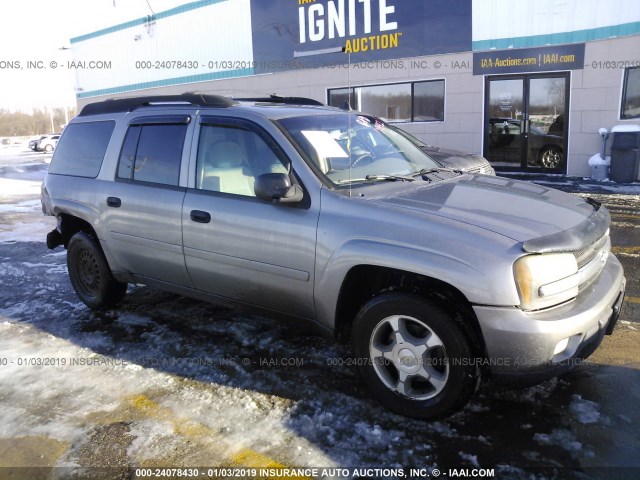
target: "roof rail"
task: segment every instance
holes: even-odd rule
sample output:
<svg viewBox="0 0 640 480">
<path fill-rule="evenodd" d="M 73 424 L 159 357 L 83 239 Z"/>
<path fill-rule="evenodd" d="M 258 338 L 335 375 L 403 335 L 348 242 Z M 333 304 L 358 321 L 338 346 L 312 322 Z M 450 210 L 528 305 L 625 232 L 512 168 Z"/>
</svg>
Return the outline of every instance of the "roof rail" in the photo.
<svg viewBox="0 0 640 480">
<path fill-rule="evenodd" d="M 287 97 L 275 94 L 271 94 L 270 96 L 266 97 L 237 98 L 235 96 L 233 100 L 239 101 L 243 101 L 261 103 L 278 103 L 292 105 L 321 106 L 324 106 L 324 104 L 314 99 L 303 97 Z"/>
<path fill-rule="evenodd" d="M 223 108 L 238 105 L 238 102 L 230 98 L 216 95 L 209 95 L 193 93 L 186 93 L 178 95 L 166 95 L 135 97 L 111 99 L 99 102 L 88 104 L 81 110 L 79 116 L 84 116 L 107 113 L 126 112 L 130 112 L 142 106 L 188 104 L 198 106 L 222 107 Z"/>
</svg>

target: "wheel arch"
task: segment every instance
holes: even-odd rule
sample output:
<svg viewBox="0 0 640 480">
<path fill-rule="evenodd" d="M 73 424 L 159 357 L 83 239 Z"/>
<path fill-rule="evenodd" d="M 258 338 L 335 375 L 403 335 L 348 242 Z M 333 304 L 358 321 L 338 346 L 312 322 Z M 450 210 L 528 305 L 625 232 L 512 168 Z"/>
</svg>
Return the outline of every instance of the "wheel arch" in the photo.
<svg viewBox="0 0 640 480">
<path fill-rule="evenodd" d="M 547 143 L 542 146 L 539 150 L 540 154 L 546 150 L 556 150 L 562 154 L 564 154 L 564 150 L 562 146 L 552 143 Z"/>
<path fill-rule="evenodd" d="M 348 343 L 350 339 L 352 324 L 360 308 L 370 299 L 382 293 L 392 291 L 410 293 L 433 301 L 452 314 L 453 318 L 463 329 L 469 340 L 475 355 L 486 358 L 486 348 L 479 323 L 471 304 L 462 292 L 452 285 L 441 280 L 420 274 L 392 268 L 373 265 L 356 265 L 349 270 L 342 283 L 338 297 L 335 314 L 335 336 L 340 343 Z"/>
<path fill-rule="evenodd" d="M 61 213 L 63 212 L 57 214 L 58 222 L 58 230 L 60 231 L 62 238 L 63 246 L 67 248 L 70 240 L 75 234 L 81 231 L 86 233 L 96 239 L 99 239 L 96 232 L 89 222 L 81 218 L 68 213 Z"/>
</svg>

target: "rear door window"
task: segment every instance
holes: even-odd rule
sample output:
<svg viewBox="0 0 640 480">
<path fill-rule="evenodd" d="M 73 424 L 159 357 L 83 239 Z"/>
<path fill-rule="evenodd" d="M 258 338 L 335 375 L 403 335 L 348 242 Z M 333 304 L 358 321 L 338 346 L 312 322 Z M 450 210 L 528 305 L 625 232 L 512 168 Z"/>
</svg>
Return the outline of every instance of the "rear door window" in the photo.
<svg viewBox="0 0 640 480">
<path fill-rule="evenodd" d="M 130 126 L 123 145 L 118 168 L 118 178 L 122 179 L 176 186 L 179 184 L 180 169 L 183 147 L 187 128 L 187 124 L 152 124 L 150 125 L 134 125 Z"/>
</svg>

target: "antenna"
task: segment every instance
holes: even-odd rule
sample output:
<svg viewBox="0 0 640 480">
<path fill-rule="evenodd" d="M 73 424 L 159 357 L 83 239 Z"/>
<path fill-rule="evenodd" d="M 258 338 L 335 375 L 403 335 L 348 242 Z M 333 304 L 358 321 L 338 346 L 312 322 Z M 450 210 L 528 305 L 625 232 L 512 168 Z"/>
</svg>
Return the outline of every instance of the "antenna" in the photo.
<svg viewBox="0 0 640 480">
<path fill-rule="evenodd" d="M 151 15 L 147 15 L 145 25 L 148 37 L 153 37 L 154 35 L 154 28 L 156 19 L 156 15 L 155 12 L 151 6 L 149 0 L 146 0 L 146 3 L 151 13 Z"/>
<path fill-rule="evenodd" d="M 351 146 L 352 124 L 352 120 L 351 91 L 351 81 L 350 77 L 351 61 L 351 52 L 348 52 L 347 79 L 348 86 L 347 97 L 348 107 L 349 105 L 348 114 L 348 135 L 347 144 L 349 159 L 349 197 L 352 197 L 352 150 Z"/>
<path fill-rule="evenodd" d="M 153 17 L 155 17 L 155 15 L 156 15 L 149 2 L 149 0 L 146 0 L 147 5 L 149 9 L 150 10 Z M 115 0 L 114 1 L 115 3 Z"/>
<path fill-rule="evenodd" d="M 351 114 L 352 108 L 350 104 L 351 92 L 350 67 L 351 65 L 351 52 L 348 52 L 348 66 L 347 70 L 348 80 L 348 95 L 347 95 L 349 107 L 348 114 L 348 121 L 347 144 L 349 164 L 349 197 L 352 197 L 352 188 L 351 183 L 352 176 L 351 169 L 352 157 L 351 150 L 352 120 L 352 116 Z M 333 53 L 344 53 L 347 49 L 344 47 L 338 47 L 314 50 L 306 51 L 294 51 L 293 58 L 305 57 L 309 56 L 330 54 Z"/>
</svg>

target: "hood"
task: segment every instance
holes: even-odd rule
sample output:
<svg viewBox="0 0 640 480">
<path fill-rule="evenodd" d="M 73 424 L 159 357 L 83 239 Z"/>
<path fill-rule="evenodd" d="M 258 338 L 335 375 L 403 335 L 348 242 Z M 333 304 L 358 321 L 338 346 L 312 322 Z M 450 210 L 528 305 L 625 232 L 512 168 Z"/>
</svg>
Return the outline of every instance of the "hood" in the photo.
<svg viewBox="0 0 640 480">
<path fill-rule="evenodd" d="M 383 197 L 377 196 L 370 199 L 389 205 L 452 219 L 500 234 L 519 242 L 525 242 L 543 237 L 560 239 L 567 238 L 557 234 L 573 229 L 580 230 L 594 215 L 597 207 L 576 196 L 535 184 L 497 177 L 478 175 L 463 175 L 457 178 L 431 185 L 416 182 L 396 195 Z M 591 241 L 591 236 L 604 234 L 609 224 L 598 226 L 598 232 L 594 232 L 580 242 Z M 558 245 L 548 251 L 571 250 L 576 246 L 572 244 L 564 247 Z M 604 207 L 599 207 L 605 212 Z"/>
<path fill-rule="evenodd" d="M 429 145 L 419 147 L 432 158 L 447 167 L 457 168 L 462 170 L 475 167 L 478 165 L 478 156 L 470 153 L 464 153 L 464 152 L 436 147 Z"/>
<path fill-rule="evenodd" d="M 471 153 L 466 153 L 459 151 L 426 145 L 419 148 L 438 163 L 445 167 L 464 171 L 468 173 L 480 173 L 494 175 L 495 173 L 493 169 L 485 158 L 479 155 Z"/>
</svg>

